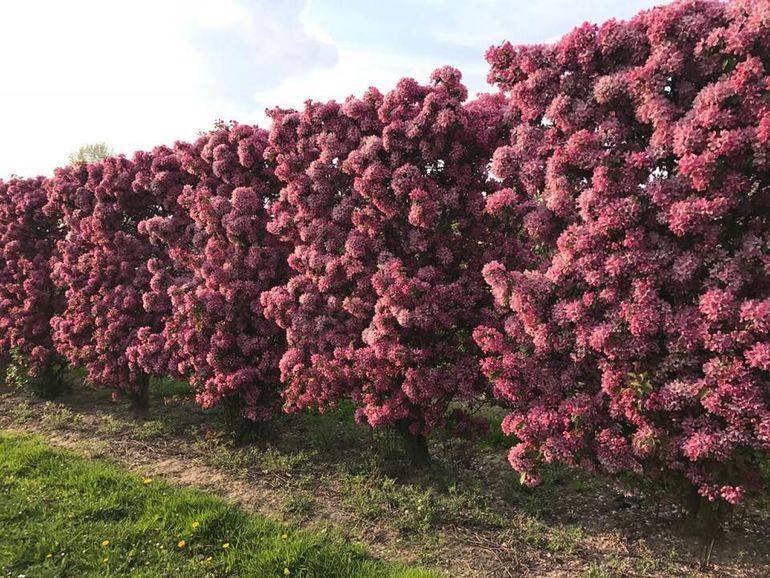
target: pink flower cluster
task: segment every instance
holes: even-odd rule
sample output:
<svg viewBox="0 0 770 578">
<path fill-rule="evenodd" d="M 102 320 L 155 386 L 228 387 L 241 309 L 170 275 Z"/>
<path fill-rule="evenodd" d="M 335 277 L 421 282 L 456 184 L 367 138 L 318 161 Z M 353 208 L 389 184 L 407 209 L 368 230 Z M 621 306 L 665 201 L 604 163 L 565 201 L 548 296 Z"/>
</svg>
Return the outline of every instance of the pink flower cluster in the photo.
<svg viewBox="0 0 770 578">
<path fill-rule="evenodd" d="M 50 377 L 50 366 L 55 356 L 50 327 L 50 318 L 61 306 L 60 294 L 51 282 L 49 260 L 56 249 L 56 242 L 63 234 L 56 215 L 49 206 L 47 191 L 48 181 L 41 177 L 27 179 L 14 178 L 7 182 L 0 181 L 0 360 L 7 359 L 13 349 L 28 359 L 30 375 Z"/>
<path fill-rule="evenodd" d="M 739 501 L 752 483 L 756 458 L 770 449 L 770 69 L 770 1 L 683 0 L 644 12 L 626 22 L 610 21 L 600 26 L 582 25 L 552 45 L 514 47 L 508 43 L 489 49 L 490 77 L 505 93 L 511 121 L 507 142 L 494 153 L 493 171 L 504 187 L 530 205 L 521 221 L 539 263 L 526 269 L 502 259 L 488 263 L 483 272 L 498 305 L 498 322 L 478 327 L 474 337 L 486 356 L 481 363 L 497 398 L 512 410 L 503 427 L 517 440 L 508 458 L 527 483 L 537 484 L 539 463 L 555 461 L 614 474 L 629 472 L 650 475 L 667 472 L 680 476 L 710 500 Z M 520 239 L 520 228 L 508 228 L 510 239 Z"/>
</svg>

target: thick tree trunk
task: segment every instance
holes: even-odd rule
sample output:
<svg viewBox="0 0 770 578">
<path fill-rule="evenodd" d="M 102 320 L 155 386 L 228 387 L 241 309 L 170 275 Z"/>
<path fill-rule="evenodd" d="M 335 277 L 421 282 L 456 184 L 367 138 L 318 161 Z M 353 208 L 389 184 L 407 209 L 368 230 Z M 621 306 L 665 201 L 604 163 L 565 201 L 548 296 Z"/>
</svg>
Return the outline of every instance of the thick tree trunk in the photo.
<svg viewBox="0 0 770 578">
<path fill-rule="evenodd" d="M 413 434 L 409 429 L 409 423 L 405 421 L 396 423 L 396 429 L 402 438 L 403 442 L 403 446 L 409 460 L 414 467 L 422 468 L 430 464 L 431 460 L 426 437 L 421 434 Z"/>
<path fill-rule="evenodd" d="M 137 382 L 137 389 L 129 395 L 132 408 L 137 418 L 142 419 L 148 419 L 150 415 L 149 386 L 150 378 L 148 374 L 143 373 Z"/>
</svg>

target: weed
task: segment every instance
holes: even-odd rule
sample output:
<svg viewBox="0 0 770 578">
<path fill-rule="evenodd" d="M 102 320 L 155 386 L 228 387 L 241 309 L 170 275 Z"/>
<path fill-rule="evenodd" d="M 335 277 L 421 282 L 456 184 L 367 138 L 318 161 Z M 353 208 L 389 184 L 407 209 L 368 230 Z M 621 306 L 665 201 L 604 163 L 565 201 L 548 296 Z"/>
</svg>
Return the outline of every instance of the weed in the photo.
<svg viewBox="0 0 770 578">
<path fill-rule="evenodd" d="M 310 516 L 316 508 L 316 500 L 310 493 L 303 491 L 293 491 L 285 497 L 281 504 L 281 511 L 284 516 L 291 519 L 300 520 Z"/>
<path fill-rule="evenodd" d="M 82 421 L 82 415 L 76 414 L 71 410 L 62 404 L 51 402 L 46 402 L 43 406 L 42 410 L 41 423 L 42 427 L 46 429 L 60 429 L 70 425 L 78 426 Z"/>
<path fill-rule="evenodd" d="M 167 434 L 166 424 L 162 421 L 158 420 L 149 420 L 139 424 L 137 429 L 134 430 L 131 435 L 135 439 L 143 441 L 147 441 L 160 438 Z"/>
<path fill-rule="evenodd" d="M 14 421 L 18 423 L 24 423 L 30 421 L 34 417 L 34 413 L 30 404 L 25 401 L 21 401 L 13 406 L 11 410 L 11 416 Z"/>
</svg>

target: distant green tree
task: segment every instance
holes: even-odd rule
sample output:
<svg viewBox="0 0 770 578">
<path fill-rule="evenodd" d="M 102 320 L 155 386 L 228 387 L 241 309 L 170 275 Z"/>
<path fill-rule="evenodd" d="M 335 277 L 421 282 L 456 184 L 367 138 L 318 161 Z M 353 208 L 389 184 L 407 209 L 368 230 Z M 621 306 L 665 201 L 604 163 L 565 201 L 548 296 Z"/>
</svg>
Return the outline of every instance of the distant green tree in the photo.
<svg viewBox="0 0 770 578">
<path fill-rule="evenodd" d="M 69 155 L 69 160 L 72 165 L 86 164 L 96 162 L 106 157 L 114 155 L 114 151 L 105 142 L 98 142 L 96 143 L 86 144 L 82 146 L 74 152 Z"/>
</svg>

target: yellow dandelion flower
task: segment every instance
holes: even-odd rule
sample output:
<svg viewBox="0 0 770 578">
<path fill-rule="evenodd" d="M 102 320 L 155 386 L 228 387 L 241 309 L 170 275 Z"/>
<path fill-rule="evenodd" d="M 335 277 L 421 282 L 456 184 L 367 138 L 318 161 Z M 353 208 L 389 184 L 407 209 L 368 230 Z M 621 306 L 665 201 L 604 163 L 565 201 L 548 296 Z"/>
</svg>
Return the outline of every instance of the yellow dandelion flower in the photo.
<svg viewBox="0 0 770 578">
<path fill-rule="evenodd" d="M 184 540 L 180 540 L 177 545 L 179 549 L 180 548 L 184 548 L 186 544 L 186 541 Z"/>
<path fill-rule="evenodd" d="M 281 536 L 282 541 L 283 540 L 287 540 L 288 539 L 288 535 L 287 533 L 283 533 Z"/>
<path fill-rule="evenodd" d="M 283 574 L 284 573 L 285 577 L 286 576 L 290 575 L 290 570 L 287 566 L 286 568 L 285 566 Z"/>
<path fill-rule="evenodd" d="M 49 553 L 50 554 L 47 554 L 46 558 L 48 559 L 52 558 L 53 554 Z"/>
<path fill-rule="evenodd" d="M 225 543 L 222 545 L 223 549 L 228 549 L 230 548 L 230 544 L 229 543 Z"/>
<path fill-rule="evenodd" d="M 205 560 L 206 562 L 210 562 L 213 559 L 212 556 L 208 556 Z"/>
<path fill-rule="evenodd" d="M 201 524 L 197 521 L 194 521 L 191 525 L 191 526 L 193 529 L 197 529 L 200 525 Z"/>
<path fill-rule="evenodd" d="M 102 541 L 101 544 L 102 547 L 108 547 L 110 543 L 111 542 L 107 539 L 106 539 Z"/>
<path fill-rule="evenodd" d="M 109 560 L 110 559 L 106 557 L 103 559 L 103 563 L 107 563 Z"/>
<path fill-rule="evenodd" d="M 143 481 L 144 485 L 148 485 L 153 483 L 153 479 L 151 478 L 144 478 Z"/>
</svg>

